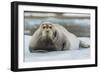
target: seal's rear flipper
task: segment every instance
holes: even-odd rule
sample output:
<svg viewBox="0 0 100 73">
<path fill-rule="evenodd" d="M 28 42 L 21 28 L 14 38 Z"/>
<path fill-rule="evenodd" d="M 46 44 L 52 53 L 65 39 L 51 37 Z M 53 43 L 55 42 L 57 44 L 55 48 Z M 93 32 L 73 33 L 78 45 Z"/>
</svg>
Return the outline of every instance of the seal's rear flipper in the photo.
<svg viewBox="0 0 100 73">
<path fill-rule="evenodd" d="M 85 41 L 80 40 L 80 45 L 79 46 L 83 48 L 89 48 L 90 46 L 90 44 Z"/>
</svg>

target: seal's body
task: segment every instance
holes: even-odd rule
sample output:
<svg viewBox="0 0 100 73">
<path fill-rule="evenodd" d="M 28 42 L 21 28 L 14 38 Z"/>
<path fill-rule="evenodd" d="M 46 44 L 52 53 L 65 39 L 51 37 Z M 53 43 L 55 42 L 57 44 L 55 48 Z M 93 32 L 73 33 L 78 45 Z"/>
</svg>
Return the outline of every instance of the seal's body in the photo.
<svg viewBox="0 0 100 73">
<path fill-rule="evenodd" d="M 39 51 L 59 51 L 64 50 L 75 49 L 79 49 L 80 43 L 81 42 L 75 35 L 71 33 L 66 29 L 62 26 L 58 24 L 54 24 L 49 22 L 45 22 L 40 25 L 40 26 L 35 32 L 32 36 L 31 40 L 30 41 L 29 48 L 30 52 Z M 89 47 L 89 45 L 84 43 L 80 44 L 85 46 L 83 47 Z"/>
</svg>

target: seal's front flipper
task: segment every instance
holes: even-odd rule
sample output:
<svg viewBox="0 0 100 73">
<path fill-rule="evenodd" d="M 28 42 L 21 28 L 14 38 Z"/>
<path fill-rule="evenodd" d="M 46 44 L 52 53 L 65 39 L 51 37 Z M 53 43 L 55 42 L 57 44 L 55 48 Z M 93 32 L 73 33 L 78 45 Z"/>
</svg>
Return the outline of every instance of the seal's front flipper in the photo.
<svg viewBox="0 0 100 73">
<path fill-rule="evenodd" d="M 90 43 L 89 43 L 85 41 L 80 40 L 80 45 L 79 46 L 83 48 L 89 48 L 90 47 Z"/>
</svg>

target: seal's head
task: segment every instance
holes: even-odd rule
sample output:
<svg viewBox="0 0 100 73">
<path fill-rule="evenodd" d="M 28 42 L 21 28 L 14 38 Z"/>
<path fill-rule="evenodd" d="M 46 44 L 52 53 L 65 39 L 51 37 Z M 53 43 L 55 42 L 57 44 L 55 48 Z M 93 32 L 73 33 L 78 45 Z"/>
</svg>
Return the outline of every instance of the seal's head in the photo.
<svg viewBox="0 0 100 73">
<path fill-rule="evenodd" d="M 56 30 L 55 29 L 53 24 L 49 22 L 45 22 L 40 25 L 41 31 L 41 35 L 43 40 L 49 40 L 47 39 L 53 40 L 56 34 L 55 33 Z"/>
</svg>

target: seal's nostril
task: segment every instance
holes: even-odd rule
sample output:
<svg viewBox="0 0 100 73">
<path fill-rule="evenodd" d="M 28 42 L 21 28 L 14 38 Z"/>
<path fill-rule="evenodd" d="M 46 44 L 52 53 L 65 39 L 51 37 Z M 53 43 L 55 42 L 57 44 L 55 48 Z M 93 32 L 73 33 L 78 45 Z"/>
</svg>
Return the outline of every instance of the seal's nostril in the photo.
<svg viewBox="0 0 100 73">
<path fill-rule="evenodd" d="M 46 32 L 48 33 L 50 31 L 47 30 Z"/>
</svg>

